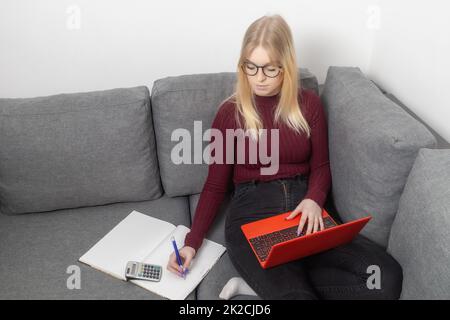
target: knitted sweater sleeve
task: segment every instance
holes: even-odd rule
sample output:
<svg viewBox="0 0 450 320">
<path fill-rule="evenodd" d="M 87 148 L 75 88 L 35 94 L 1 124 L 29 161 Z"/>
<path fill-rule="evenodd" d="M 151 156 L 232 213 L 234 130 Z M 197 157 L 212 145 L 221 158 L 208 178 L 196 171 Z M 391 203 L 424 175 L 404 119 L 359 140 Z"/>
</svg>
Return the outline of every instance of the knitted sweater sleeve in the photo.
<svg viewBox="0 0 450 320">
<path fill-rule="evenodd" d="M 322 103 L 319 96 L 314 93 L 309 95 L 307 103 L 308 103 L 311 113 L 310 128 L 311 126 L 311 145 L 312 149 L 309 162 L 310 166 L 310 171 L 307 195 L 303 198 L 308 198 L 314 201 L 322 208 L 323 208 L 331 183 L 331 177 L 328 146 L 328 132 L 326 119 Z"/>
<path fill-rule="evenodd" d="M 228 161 L 231 163 L 226 163 L 227 144 L 226 143 L 226 128 L 233 129 L 231 120 L 233 115 L 233 111 L 228 102 L 224 102 L 219 109 L 213 121 L 211 128 L 219 130 L 217 131 L 222 137 L 222 139 L 217 139 L 213 131 L 211 134 L 211 140 L 210 144 L 212 157 L 208 167 L 208 175 L 201 192 L 193 220 L 190 232 L 185 236 L 185 245 L 192 247 L 197 251 L 201 246 L 206 235 L 218 212 L 227 192 L 229 191 L 232 184 L 232 175 L 234 167 L 234 161 Z M 213 144 L 217 141 L 220 148 L 214 150 Z M 234 149 L 234 143 L 230 144 Z"/>
</svg>

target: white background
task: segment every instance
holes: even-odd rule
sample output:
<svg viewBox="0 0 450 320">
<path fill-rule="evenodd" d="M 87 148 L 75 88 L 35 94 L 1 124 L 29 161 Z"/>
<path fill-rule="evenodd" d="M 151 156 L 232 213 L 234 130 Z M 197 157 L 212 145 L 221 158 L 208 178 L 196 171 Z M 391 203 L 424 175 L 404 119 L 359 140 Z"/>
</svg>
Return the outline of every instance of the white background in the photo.
<svg viewBox="0 0 450 320">
<path fill-rule="evenodd" d="M 274 0 L 270 1 L 254 0 L 239 1 L 175 0 L 156 1 L 148 0 L 74 0 L 1 0 L 0 5 L 0 98 L 28 97 L 146 85 L 151 89 L 154 80 L 168 76 L 229 71 L 235 71 L 242 39 L 246 29 L 256 19 L 266 14 L 281 14 L 289 24 L 293 33 L 299 66 L 308 68 L 318 77 L 320 84 L 325 81 L 327 68 L 331 65 L 359 67 L 367 76 L 395 95 L 446 139 L 450 142 L 450 83 L 448 76 L 450 69 L 450 8 L 447 0 L 418 1 L 414 0 Z"/>
</svg>

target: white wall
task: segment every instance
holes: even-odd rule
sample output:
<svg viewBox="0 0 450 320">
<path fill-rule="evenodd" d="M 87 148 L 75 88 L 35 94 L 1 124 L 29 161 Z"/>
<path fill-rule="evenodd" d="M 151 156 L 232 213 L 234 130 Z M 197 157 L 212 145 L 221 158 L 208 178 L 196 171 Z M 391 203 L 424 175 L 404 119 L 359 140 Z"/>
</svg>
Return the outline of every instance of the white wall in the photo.
<svg viewBox="0 0 450 320">
<path fill-rule="evenodd" d="M 332 64 L 368 66 L 370 44 L 366 36 L 368 32 L 365 27 L 367 0 L 334 1 L 330 0 L 290 1 L 265 1 L 257 0 L 235 1 L 181 0 L 162 1 L 136 0 L 119 1 L 105 0 L 52 0 L 1 0 L 0 5 L 0 97 L 23 97 L 141 85 L 151 86 L 154 80 L 163 77 L 183 74 L 234 71 L 244 33 L 248 26 L 259 17 L 269 13 L 279 13 L 287 20 L 292 29 L 300 65 L 311 69 L 323 83 L 328 65 Z M 73 10 L 65 11 L 74 4 L 80 9 L 80 29 L 71 29 L 66 26 L 75 15 Z"/>
<path fill-rule="evenodd" d="M 422 1 L 412 0 L 380 0 L 379 4 L 380 10 L 380 28 L 374 31 L 374 39 L 372 56 L 368 73 L 369 77 L 379 83 L 388 91 L 392 93 L 443 137 L 450 142 L 450 23 L 450 3 L 445 0 Z"/>
<path fill-rule="evenodd" d="M 299 65 L 308 68 L 317 75 L 320 83 L 324 82 L 327 68 L 331 65 L 356 66 L 394 94 L 446 138 L 450 141 L 450 128 L 443 123 L 448 115 L 448 90 L 442 90 L 449 81 L 444 78 L 444 69 L 450 65 L 443 57 L 450 54 L 447 39 L 443 39 L 443 33 L 450 28 L 444 18 L 447 11 L 445 0 L 419 1 L 424 5 L 410 4 L 414 1 L 354 0 L 248 0 L 244 1 L 170 0 L 161 1 L 139 0 L 1 0 L 0 5 L 0 97 L 32 97 L 68 92 L 76 92 L 145 85 L 151 88 L 154 79 L 185 74 L 234 71 L 243 35 L 249 24 L 264 14 L 279 13 L 286 19 L 293 31 Z M 431 42 L 432 50 L 426 47 Z"/>
</svg>

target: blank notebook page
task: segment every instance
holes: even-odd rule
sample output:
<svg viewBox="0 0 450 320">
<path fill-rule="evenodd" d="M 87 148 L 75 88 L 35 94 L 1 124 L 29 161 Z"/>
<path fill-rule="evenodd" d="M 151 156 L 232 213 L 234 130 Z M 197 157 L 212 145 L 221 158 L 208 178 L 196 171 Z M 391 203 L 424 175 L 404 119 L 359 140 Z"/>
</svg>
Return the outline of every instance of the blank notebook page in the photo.
<svg viewBox="0 0 450 320">
<path fill-rule="evenodd" d="M 168 222 L 148 216 L 137 211 L 133 211 L 109 232 L 87 252 L 78 260 L 95 268 L 125 281 L 125 269 L 128 261 L 143 261 L 145 257 L 149 255 L 163 239 L 175 229 L 174 225 Z"/>
<path fill-rule="evenodd" d="M 186 234 L 191 230 L 185 226 L 179 225 L 174 231 L 164 239 L 163 243 L 152 252 L 149 256 L 145 258 L 144 262 L 154 264 L 161 265 L 163 268 L 161 280 L 158 282 L 154 282 L 142 280 L 130 280 L 134 283 L 167 298 L 181 300 L 186 298 L 197 286 L 223 254 L 226 250 L 224 246 L 208 239 L 204 239 L 203 243 L 194 257 L 185 279 L 167 270 L 167 266 L 170 254 L 174 252 L 173 244 L 169 238 L 173 235 L 179 249 L 184 245 L 184 241 Z"/>
</svg>

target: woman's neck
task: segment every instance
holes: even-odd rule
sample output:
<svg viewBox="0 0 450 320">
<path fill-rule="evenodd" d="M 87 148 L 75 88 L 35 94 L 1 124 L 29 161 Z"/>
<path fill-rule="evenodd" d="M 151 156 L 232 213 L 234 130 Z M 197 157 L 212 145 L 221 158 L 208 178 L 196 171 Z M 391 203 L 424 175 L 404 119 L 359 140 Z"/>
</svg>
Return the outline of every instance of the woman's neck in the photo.
<svg viewBox="0 0 450 320">
<path fill-rule="evenodd" d="M 262 96 L 255 94 L 253 95 L 255 100 L 255 103 L 258 105 L 273 105 L 277 104 L 278 101 L 280 96 L 280 92 L 277 92 L 279 93 L 273 95 L 267 96 Z"/>
</svg>

